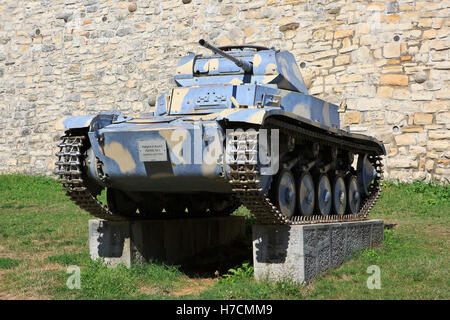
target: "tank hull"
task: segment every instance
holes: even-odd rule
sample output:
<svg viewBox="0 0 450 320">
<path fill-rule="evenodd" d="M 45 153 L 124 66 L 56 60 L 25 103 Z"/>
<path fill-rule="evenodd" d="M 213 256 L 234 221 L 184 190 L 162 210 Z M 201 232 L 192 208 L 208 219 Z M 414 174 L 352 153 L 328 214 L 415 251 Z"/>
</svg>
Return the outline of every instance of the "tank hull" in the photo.
<svg viewBox="0 0 450 320">
<path fill-rule="evenodd" d="M 169 192 L 173 193 L 184 192 L 213 192 L 224 193 L 231 192 L 230 186 L 223 177 L 224 170 L 222 162 L 223 148 L 223 137 L 221 127 L 215 122 L 201 123 L 183 122 L 179 121 L 171 124 L 165 123 L 125 123 L 108 126 L 96 132 L 89 132 L 89 138 L 93 152 L 89 175 L 101 185 L 129 191 Z M 205 134 L 204 125 L 208 126 L 207 132 L 209 140 L 205 142 L 203 135 Z M 103 176 L 99 174 L 98 163 L 101 163 Z M 107 176 L 106 180 L 101 177 Z"/>
</svg>

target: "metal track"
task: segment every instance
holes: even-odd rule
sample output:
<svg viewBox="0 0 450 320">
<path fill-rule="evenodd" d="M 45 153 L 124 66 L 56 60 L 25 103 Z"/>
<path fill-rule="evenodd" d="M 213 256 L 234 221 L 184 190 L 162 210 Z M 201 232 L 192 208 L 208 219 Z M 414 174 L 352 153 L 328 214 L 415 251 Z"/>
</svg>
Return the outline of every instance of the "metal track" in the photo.
<svg viewBox="0 0 450 320">
<path fill-rule="evenodd" d="M 272 129 L 278 129 L 288 136 L 294 136 L 301 140 L 313 141 L 332 146 L 338 146 L 344 149 L 360 152 L 371 152 L 369 159 L 377 172 L 376 177 L 370 187 L 369 191 L 370 195 L 363 200 L 360 211 L 354 215 L 346 215 L 340 216 L 336 215 L 320 216 L 322 215 L 304 216 L 296 216 L 289 218 L 282 214 L 271 201 L 268 196 L 263 194 L 258 179 L 259 173 L 257 164 L 258 142 L 258 132 L 231 132 L 227 138 L 227 160 L 230 167 L 230 172 L 232 188 L 244 206 L 245 206 L 253 213 L 260 224 L 284 224 L 291 225 L 334 222 L 359 221 L 366 219 L 369 212 L 375 204 L 380 194 L 381 181 L 383 178 L 383 166 L 379 148 L 343 140 L 327 134 L 288 124 L 284 122 L 276 120 L 269 120 L 267 123 L 267 128 Z"/>
<path fill-rule="evenodd" d="M 62 141 L 58 146 L 61 149 L 56 154 L 59 160 L 55 163 L 57 167 L 54 174 L 59 175 L 59 180 L 68 197 L 78 206 L 97 218 L 116 221 L 131 220 L 171 219 L 186 218 L 186 214 L 179 214 L 181 215 L 162 213 L 150 216 L 142 215 L 123 216 L 110 210 L 110 209 L 99 201 L 89 188 L 86 175 L 82 167 L 86 167 L 83 160 L 86 149 L 85 141 L 88 139 L 87 136 L 72 136 L 69 131 L 68 135 L 61 137 Z M 229 215 L 226 213 L 215 213 L 214 216 L 217 217 Z M 205 215 L 190 215 L 189 218 L 201 218 Z M 233 203 L 239 201 L 234 195 L 231 200 Z"/>
<path fill-rule="evenodd" d="M 84 151 L 84 140 L 88 138 L 85 136 L 72 136 L 69 135 L 61 137 L 62 141 L 58 146 L 60 147 L 60 151 L 56 153 L 58 160 L 56 163 L 57 168 L 55 172 L 60 177 L 59 181 L 66 192 L 66 195 L 80 207 L 88 212 L 92 215 L 98 218 L 108 220 L 125 220 L 128 218 L 113 213 L 94 196 L 89 189 L 84 178 L 85 177 L 82 171 L 83 163 L 82 155 Z"/>
<path fill-rule="evenodd" d="M 230 167 L 230 171 L 232 188 L 240 201 L 256 216 L 258 223 L 265 224 L 304 224 L 364 220 L 379 196 L 383 170 L 380 155 L 371 155 L 369 159 L 377 172 L 375 180 L 370 187 L 370 195 L 364 199 L 359 214 L 339 216 L 334 215 L 324 216 L 295 216 L 290 219 L 282 214 L 267 196 L 263 194 L 257 179 L 259 172 L 257 159 L 258 153 L 258 132 L 233 132 L 231 137 L 227 138 L 227 163 Z M 99 201 L 89 188 L 86 180 L 86 176 L 83 172 L 83 154 L 86 148 L 84 142 L 88 136 L 73 136 L 69 134 L 62 137 L 62 142 L 58 145 L 61 150 L 55 154 L 59 160 L 55 163 L 57 167 L 55 173 L 59 176 L 59 180 L 70 199 L 81 208 L 98 218 L 108 220 L 148 219 L 152 217 L 122 216 L 114 213 Z M 380 152 L 375 147 L 344 141 L 335 137 L 295 126 L 276 120 L 271 120 L 268 124 L 268 128 L 276 128 L 288 135 L 301 139 L 311 141 L 317 141 L 323 144 L 334 146 L 338 145 L 344 149 L 362 152 Z M 175 218 L 171 216 L 166 218 Z"/>
</svg>

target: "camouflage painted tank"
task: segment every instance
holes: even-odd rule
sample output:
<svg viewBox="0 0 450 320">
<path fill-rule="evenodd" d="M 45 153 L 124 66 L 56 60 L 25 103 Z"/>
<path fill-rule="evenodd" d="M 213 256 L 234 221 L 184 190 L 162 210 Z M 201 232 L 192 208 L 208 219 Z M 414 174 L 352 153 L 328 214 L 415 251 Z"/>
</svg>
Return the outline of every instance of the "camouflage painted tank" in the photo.
<svg viewBox="0 0 450 320">
<path fill-rule="evenodd" d="M 279 224 L 293 224 L 364 219 L 379 196 L 382 177 L 382 156 L 386 152 L 381 142 L 373 138 L 340 129 L 338 106 L 309 95 L 294 57 L 291 53 L 258 46 L 231 46 L 216 48 L 201 39 L 199 44 L 211 50 L 213 55 L 206 56 L 190 53 L 181 59 L 176 70 L 175 81 L 178 86 L 160 95 L 153 109 L 137 118 L 124 117 L 119 111 L 106 112 L 95 115 L 67 118 L 64 122 L 66 133 L 59 145 L 56 166 L 63 188 L 75 203 L 96 217 L 107 219 L 193 217 L 230 214 L 242 203 L 256 216 L 260 223 Z M 106 187 L 107 206 L 96 199 Z"/>
</svg>

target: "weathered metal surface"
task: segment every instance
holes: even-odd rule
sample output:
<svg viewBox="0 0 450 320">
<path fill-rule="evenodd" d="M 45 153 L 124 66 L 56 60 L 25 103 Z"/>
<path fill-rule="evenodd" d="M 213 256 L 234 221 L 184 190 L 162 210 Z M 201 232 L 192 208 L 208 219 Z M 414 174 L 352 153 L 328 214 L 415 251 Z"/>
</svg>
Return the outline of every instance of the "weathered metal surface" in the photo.
<svg viewBox="0 0 450 320">
<path fill-rule="evenodd" d="M 95 216 L 106 219 L 120 218 L 122 208 L 136 218 L 147 218 L 170 212 L 170 216 L 196 212 L 226 214 L 237 206 L 236 197 L 252 211 L 261 223 L 283 223 L 287 224 L 364 219 L 377 197 L 382 174 L 381 155 L 385 153 L 384 146 L 377 139 L 340 130 L 337 106 L 309 95 L 294 57 L 290 52 L 251 46 L 212 48 L 217 53 L 210 56 L 189 54 L 181 59 L 174 78 L 178 86 L 161 94 L 153 111 L 136 118 L 127 118 L 117 111 L 82 117 L 70 117 L 63 122 L 67 130 L 60 146 L 57 165 L 60 179 L 72 200 Z M 351 189 L 341 187 L 341 200 L 352 199 L 355 211 L 353 215 L 333 215 L 330 210 L 315 210 L 313 214 L 299 215 L 298 204 L 297 182 L 304 173 L 310 173 L 314 187 L 319 176 L 325 176 L 333 186 L 335 177 L 344 177 L 348 187 L 352 179 L 357 180 L 357 186 L 347 198 L 343 196 Z M 280 134 L 279 170 L 283 170 L 296 181 L 286 188 L 286 179 L 277 185 L 278 172 L 265 173 L 259 155 L 258 129 L 278 130 Z M 227 129 L 256 129 L 256 136 L 232 133 L 231 142 L 227 140 Z M 333 190 L 320 190 L 316 203 L 332 203 Z M 103 188 L 115 190 L 108 193 L 109 209 L 95 199 Z M 355 169 L 348 160 L 356 153 L 361 164 Z M 288 217 L 280 213 L 280 206 L 290 207 Z M 283 195 L 276 200 L 273 195 L 277 192 Z M 341 211 L 348 206 L 343 201 Z"/>
</svg>

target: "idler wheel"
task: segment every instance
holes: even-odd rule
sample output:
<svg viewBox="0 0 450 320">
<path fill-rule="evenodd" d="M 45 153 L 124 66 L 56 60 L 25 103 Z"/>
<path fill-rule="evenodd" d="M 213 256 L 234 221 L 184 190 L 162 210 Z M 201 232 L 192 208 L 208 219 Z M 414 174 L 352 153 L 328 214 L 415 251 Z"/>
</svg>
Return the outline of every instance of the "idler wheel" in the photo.
<svg viewBox="0 0 450 320">
<path fill-rule="evenodd" d="M 275 195 L 278 208 L 282 214 L 289 218 L 293 216 L 295 212 L 296 202 L 296 195 L 295 180 L 293 175 L 291 171 L 287 169 L 283 169 L 280 173 L 277 180 L 276 185 L 276 191 Z"/>
<path fill-rule="evenodd" d="M 337 176 L 334 180 L 333 187 L 333 213 L 341 216 L 344 215 L 347 205 L 347 192 L 345 182 L 342 176 Z"/>
<path fill-rule="evenodd" d="M 316 197 L 317 199 L 317 205 L 319 213 L 324 216 L 328 216 L 330 214 L 332 205 L 332 190 L 330 181 L 327 175 L 326 174 L 322 174 L 319 178 L 317 185 Z"/>
<path fill-rule="evenodd" d="M 363 155 L 365 156 L 360 155 L 358 156 L 357 171 L 358 173 L 357 177 L 357 181 L 359 185 L 359 189 L 368 197 L 370 193 L 370 186 L 373 180 L 376 178 L 377 172 L 368 158 L 367 154 Z"/>
<path fill-rule="evenodd" d="M 118 189 L 108 188 L 106 196 L 107 196 L 107 204 L 109 208 L 113 213 L 124 216 L 132 216 L 136 214 L 137 204 L 124 192 Z"/>
<path fill-rule="evenodd" d="M 356 177 L 352 175 L 348 178 L 347 187 L 347 195 L 348 199 L 347 212 L 350 214 L 356 215 L 359 211 L 360 210 L 361 198 Z"/>
<path fill-rule="evenodd" d="M 298 204 L 299 212 L 301 216 L 309 216 L 313 215 L 314 211 L 315 203 L 315 188 L 313 178 L 309 172 L 303 172 L 299 179 L 298 190 Z"/>
</svg>

